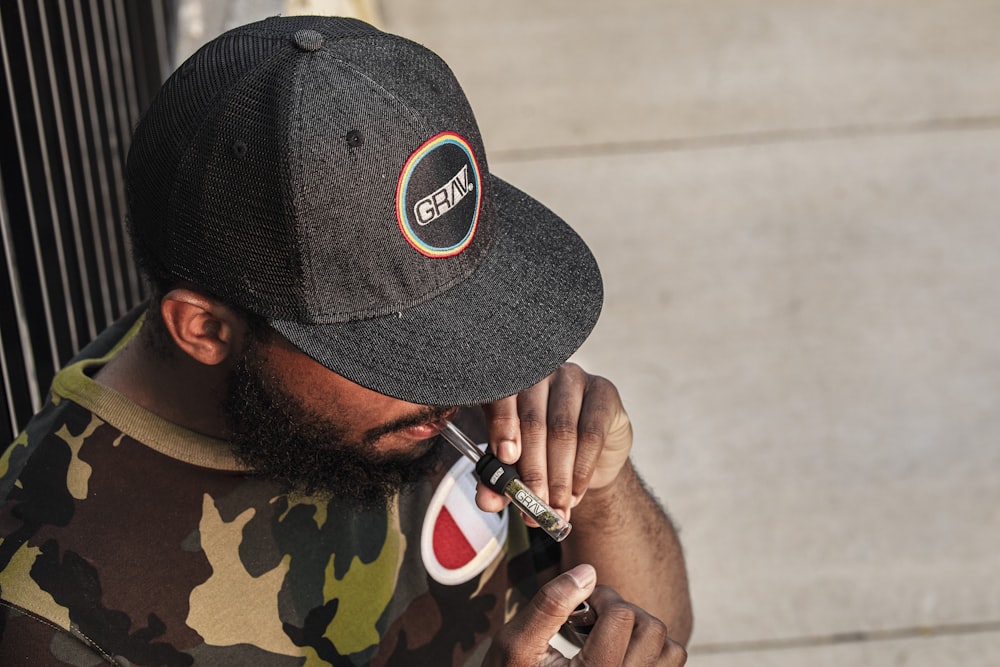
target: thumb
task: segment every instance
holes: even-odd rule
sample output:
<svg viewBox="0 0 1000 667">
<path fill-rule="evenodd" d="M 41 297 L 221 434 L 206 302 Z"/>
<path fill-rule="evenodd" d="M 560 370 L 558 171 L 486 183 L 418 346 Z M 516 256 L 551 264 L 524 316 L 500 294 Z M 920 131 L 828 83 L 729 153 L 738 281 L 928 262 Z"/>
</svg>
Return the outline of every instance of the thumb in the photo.
<svg viewBox="0 0 1000 667">
<path fill-rule="evenodd" d="M 596 584 L 596 571 L 591 565 L 581 564 L 559 575 L 540 588 L 528 605 L 511 620 L 501 633 L 512 643 L 505 650 L 518 654 L 512 664 L 538 664 L 548 651 L 550 639 L 558 632 L 569 616 L 593 591 Z"/>
</svg>

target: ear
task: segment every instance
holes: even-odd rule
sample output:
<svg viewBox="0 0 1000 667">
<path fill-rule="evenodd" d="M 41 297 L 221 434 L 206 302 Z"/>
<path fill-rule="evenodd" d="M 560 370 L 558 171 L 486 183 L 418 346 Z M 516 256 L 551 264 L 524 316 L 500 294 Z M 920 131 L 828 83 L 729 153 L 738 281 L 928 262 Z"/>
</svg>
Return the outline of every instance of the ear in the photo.
<svg viewBox="0 0 1000 667">
<path fill-rule="evenodd" d="M 242 324 L 240 317 L 228 306 L 190 289 L 176 288 L 167 293 L 161 300 L 161 315 L 166 328 L 177 346 L 196 361 L 206 365 L 218 365 L 234 354 L 236 347 L 236 335 Z"/>
</svg>

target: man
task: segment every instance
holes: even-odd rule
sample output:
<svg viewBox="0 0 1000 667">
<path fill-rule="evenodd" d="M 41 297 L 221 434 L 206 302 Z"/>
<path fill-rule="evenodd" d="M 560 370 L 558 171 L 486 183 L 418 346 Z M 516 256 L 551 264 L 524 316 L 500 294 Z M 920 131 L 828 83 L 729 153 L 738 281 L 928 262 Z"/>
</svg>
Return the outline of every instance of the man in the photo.
<svg viewBox="0 0 1000 667">
<path fill-rule="evenodd" d="M 564 361 L 588 335 L 601 308 L 601 278 L 589 250 L 568 226 L 534 200 L 489 174 L 479 132 L 459 86 L 443 61 L 416 44 L 349 19 L 274 18 L 234 30 L 205 46 L 169 78 L 136 129 L 125 178 L 134 256 L 151 284 L 151 303 L 105 331 L 55 378 L 48 403 L 0 460 L 0 663 L 92 665 L 102 660 L 121 665 L 553 665 L 561 661 L 548 642 L 587 598 L 599 616 L 580 652 L 587 665 L 680 665 L 692 622 L 683 560 L 672 526 L 630 465 L 631 426 L 613 384 Z M 437 437 L 450 418 L 520 472 L 521 480 L 575 525 L 560 545 L 525 525 L 503 497 L 475 483 L 471 467 Z"/>
</svg>

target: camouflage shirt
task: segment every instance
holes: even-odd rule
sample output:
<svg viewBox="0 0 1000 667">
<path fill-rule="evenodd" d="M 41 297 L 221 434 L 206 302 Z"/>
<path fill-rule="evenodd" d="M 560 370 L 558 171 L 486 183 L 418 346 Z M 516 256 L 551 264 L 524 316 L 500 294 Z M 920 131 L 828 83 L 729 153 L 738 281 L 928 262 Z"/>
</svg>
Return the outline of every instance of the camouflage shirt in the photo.
<svg viewBox="0 0 1000 667">
<path fill-rule="evenodd" d="M 481 513 L 474 505 L 471 464 L 453 455 L 434 477 L 401 495 L 388 511 L 358 512 L 347 503 L 290 495 L 273 484 L 247 474 L 232 457 L 226 444 L 182 429 L 133 404 L 90 378 L 138 327 L 134 316 L 108 329 L 55 378 L 47 403 L 0 459 L 0 663 L 33 665 L 274 665 L 479 665 L 492 636 L 530 595 L 558 561 L 559 549 L 513 516 Z M 463 425 L 475 432 L 475 415 L 466 414 Z"/>
</svg>

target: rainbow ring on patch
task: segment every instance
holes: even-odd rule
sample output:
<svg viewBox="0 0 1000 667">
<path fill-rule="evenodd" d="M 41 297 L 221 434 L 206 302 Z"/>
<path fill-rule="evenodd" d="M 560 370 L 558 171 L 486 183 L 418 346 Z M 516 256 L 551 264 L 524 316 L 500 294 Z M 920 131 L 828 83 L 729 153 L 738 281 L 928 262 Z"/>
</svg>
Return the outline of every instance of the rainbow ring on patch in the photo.
<svg viewBox="0 0 1000 667">
<path fill-rule="evenodd" d="M 396 190 L 396 214 L 399 227 L 406 241 L 416 250 L 427 257 L 442 258 L 458 255 L 469 246 L 477 230 L 482 201 L 482 176 L 473 152 L 467 140 L 454 132 L 446 131 L 431 137 L 413 152 L 406 161 L 401 171 Z M 419 166 L 428 158 L 435 160 L 437 169 L 455 173 L 447 182 L 421 197 L 410 192 L 411 179 Z M 435 244 L 426 238 L 429 234 L 420 231 L 442 221 L 445 225 L 445 236 L 451 236 L 446 245 Z M 475 195 L 475 202 L 467 222 L 458 209 L 469 194 Z"/>
</svg>

